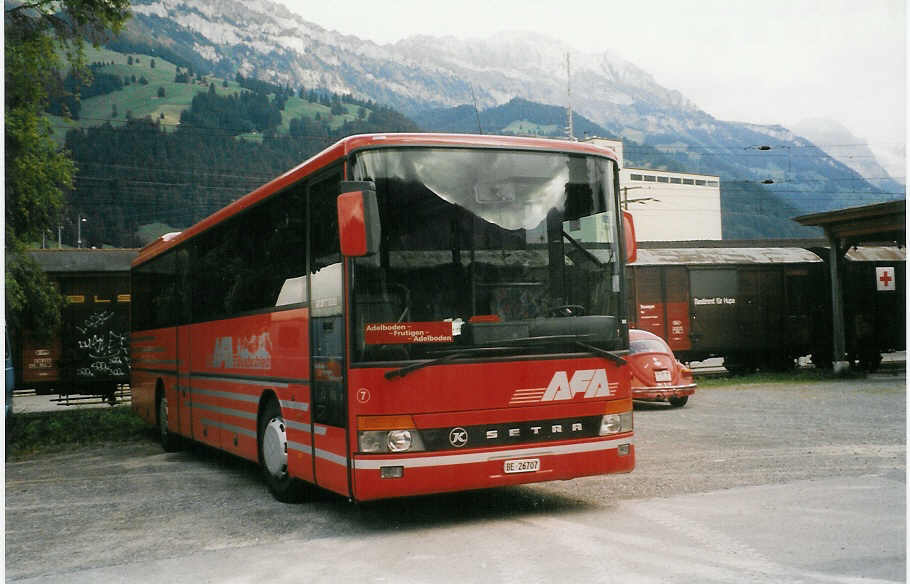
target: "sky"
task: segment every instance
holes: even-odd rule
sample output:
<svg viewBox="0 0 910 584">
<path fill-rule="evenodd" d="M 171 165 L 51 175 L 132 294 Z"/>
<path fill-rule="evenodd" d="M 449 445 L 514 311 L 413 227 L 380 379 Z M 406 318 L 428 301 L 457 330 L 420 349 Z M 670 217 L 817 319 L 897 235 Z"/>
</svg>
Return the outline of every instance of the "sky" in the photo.
<svg viewBox="0 0 910 584">
<path fill-rule="evenodd" d="M 681 92 L 701 109 L 719 119 L 768 124 L 793 125 L 808 117 L 835 119 L 878 152 L 904 145 L 906 136 L 906 36 L 907 18 L 905 0 L 595 0 L 461 0 L 453 3 L 430 0 L 347 0 L 341 4 L 315 0 L 279 0 L 305 19 L 323 27 L 384 44 L 417 34 L 466 38 L 486 37 L 508 30 L 534 31 L 558 38 L 584 53 L 614 52 L 653 75 L 659 84 Z"/>
</svg>

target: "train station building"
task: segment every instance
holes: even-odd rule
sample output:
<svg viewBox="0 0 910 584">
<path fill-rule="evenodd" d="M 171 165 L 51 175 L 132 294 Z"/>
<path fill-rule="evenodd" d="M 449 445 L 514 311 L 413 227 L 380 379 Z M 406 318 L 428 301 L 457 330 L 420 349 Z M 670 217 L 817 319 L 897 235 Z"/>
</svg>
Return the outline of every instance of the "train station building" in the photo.
<svg viewBox="0 0 910 584">
<path fill-rule="evenodd" d="M 637 241 L 669 241 L 722 240 L 720 181 L 719 176 L 636 168 L 622 166 L 624 153 L 622 141 L 602 138 L 588 138 L 586 142 L 612 149 L 618 156 L 621 166 L 620 183 L 622 206 L 633 214 L 635 222 Z M 586 233 L 581 233 L 581 239 L 591 241 L 584 237 Z"/>
</svg>

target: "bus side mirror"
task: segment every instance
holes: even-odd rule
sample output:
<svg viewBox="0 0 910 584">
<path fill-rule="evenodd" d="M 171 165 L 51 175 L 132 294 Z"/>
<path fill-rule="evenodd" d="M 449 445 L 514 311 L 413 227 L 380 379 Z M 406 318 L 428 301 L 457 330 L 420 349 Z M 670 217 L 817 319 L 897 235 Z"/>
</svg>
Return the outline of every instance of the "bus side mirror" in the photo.
<svg viewBox="0 0 910 584">
<path fill-rule="evenodd" d="M 622 211 L 622 216 L 625 258 L 626 263 L 634 263 L 637 259 L 637 244 L 635 232 L 634 220 L 632 214 L 627 211 Z"/>
<path fill-rule="evenodd" d="M 381 234 L 377 199 L 374 182 L 365 182 L 343 181 L 341 185 L 341 193 L 337 200 L 337 206 L 340 246 L 342 255 L 348 257 L 360 257 L 374 254 L 379 251 Z"/>
</svg>

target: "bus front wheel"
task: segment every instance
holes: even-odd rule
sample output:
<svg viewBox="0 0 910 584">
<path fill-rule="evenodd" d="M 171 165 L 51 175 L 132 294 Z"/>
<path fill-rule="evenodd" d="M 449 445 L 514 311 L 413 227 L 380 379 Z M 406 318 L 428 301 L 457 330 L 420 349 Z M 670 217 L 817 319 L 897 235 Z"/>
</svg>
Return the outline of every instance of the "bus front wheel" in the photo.
<svg viewBox="0 0 910 584">
<path fill-rule="evenodd" d="M 288 471 L 286 424 L 281 413 L 279 403 L 273 398 L 269 398 L 265 404 L 260 414 L 258 424 L 258 440 L 259 460 L 265 481 L 272 495 L 278 500 L 284 502 L 295 502 L 301 500 L 303 493 L 303 487 L 300 481 L 291 477 Z"/>
</svg>

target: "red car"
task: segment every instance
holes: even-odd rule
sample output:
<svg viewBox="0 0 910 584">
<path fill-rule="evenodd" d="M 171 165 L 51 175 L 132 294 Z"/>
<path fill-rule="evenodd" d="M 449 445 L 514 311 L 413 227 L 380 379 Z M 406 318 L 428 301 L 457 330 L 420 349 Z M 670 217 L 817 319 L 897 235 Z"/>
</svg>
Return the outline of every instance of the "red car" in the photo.
<svg viewBox="0 0 910 584">
<path fill-rule="evenodd" d="M 673 407 L 682 407 L 687 403 L 688 397 L 694 393 L 696 386 L 690 369 L 678 361 L 665 341 L 655 334 L 642 330 L 630 329 L 630 353 L 627 357 L 631 372 L 631 382 L 633 399 L 647 401 L 668 401 Z"/>
</svg>

